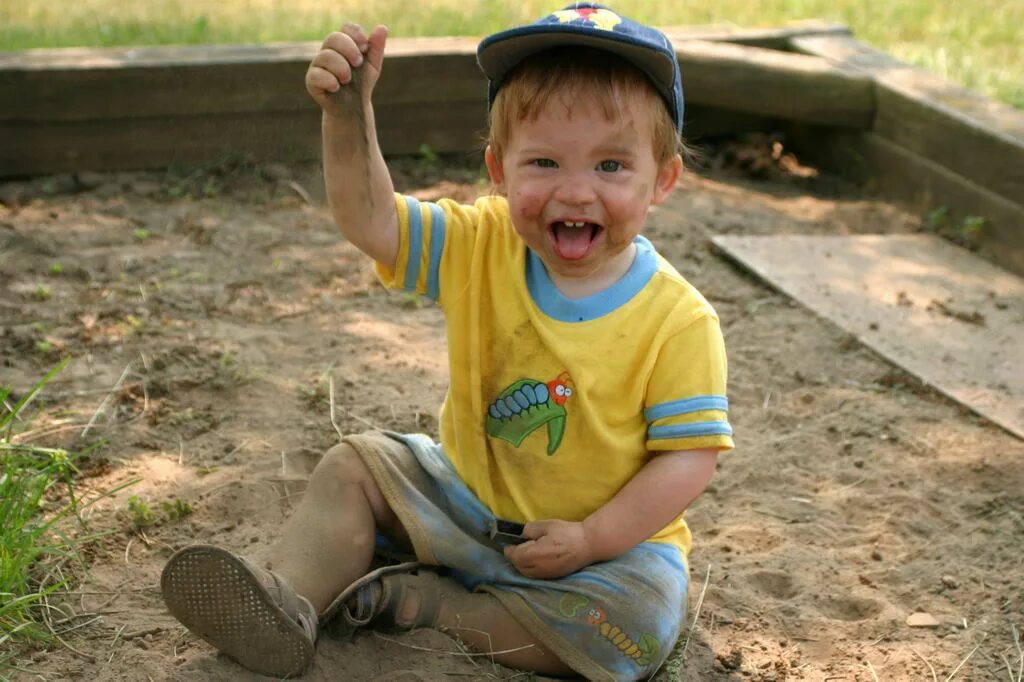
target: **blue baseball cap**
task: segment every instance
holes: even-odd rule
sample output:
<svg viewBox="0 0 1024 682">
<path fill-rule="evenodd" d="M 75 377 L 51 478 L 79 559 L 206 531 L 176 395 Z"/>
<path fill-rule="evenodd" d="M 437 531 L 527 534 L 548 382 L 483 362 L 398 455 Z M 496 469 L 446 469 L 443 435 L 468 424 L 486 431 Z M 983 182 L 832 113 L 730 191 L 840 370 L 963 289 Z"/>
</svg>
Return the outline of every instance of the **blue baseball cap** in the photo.
<svg viewBox="0 0 1024 682">
<path fill-rule="evenodd" d="M 633 64 L 646 74 L 666 103 L 679 131 L 683 128 L 684 99 L 678 62 L 672 43 L 662 32 L 624 17 L 599 4 L 584 2 L 576 2 L 531 24 L 499 32 L 484 39 L 477 49 L 478 63 L 489 81 L 488 106 L 492 105 L 496 95 L 508 73 L 528 56 L 549 48 L 570 45 L 581 45 L 611 52 Z"/>
</svg>

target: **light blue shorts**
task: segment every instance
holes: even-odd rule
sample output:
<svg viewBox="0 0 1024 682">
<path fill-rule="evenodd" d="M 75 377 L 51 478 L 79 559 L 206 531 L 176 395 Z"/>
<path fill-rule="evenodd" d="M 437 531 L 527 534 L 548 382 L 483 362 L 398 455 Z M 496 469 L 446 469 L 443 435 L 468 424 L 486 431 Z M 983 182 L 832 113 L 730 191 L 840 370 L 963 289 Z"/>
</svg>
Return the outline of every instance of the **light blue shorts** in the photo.
<svg viewBox="0 0 1024 682">
<path fill-rule="evenodd" d="M 471 590 L 488 592 L 496 597 L 514 618 L 569 666 L 589 680 L 635 680 L 653 675 L 670 653 L 684 624 L 689 573 L 676 546 L 647 541 L 612 561 L 599 563 L 557 580 L 528 579 L 517 572 L 488 534 L 495 515 L 464 485 L 440 445 L 423 435 L 369 433 L 345 438 L 363 458 L 392 509 L 408 531 L 417 559 L 423 563 L 451 568 L 453 576 Z"/>
</svg>

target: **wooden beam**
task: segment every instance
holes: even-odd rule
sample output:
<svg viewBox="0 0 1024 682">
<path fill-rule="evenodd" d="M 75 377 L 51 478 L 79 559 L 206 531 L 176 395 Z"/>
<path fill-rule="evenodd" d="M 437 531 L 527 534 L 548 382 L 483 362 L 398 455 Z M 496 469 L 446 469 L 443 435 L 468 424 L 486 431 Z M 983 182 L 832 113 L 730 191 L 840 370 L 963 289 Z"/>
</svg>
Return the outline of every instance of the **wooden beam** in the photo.
<svg viewBox="0 0 1024 682">
<path fill-rule="evenodd" d="M 791 41 L 794 48 L 804 53 L 822 57 L 843 68 L 858 70 L 874 79 L 877 87 L 876 105 L 877 113 L 873 129 L 880 136 L 1016 203 L 1024 198 L 1024 112 L 948 82 L 932 74 L 907 65 L 848 36 L 798 36 Z"/>
<path fill-rule="evenodd" d="M 32 50 L 0 54 L 0 178 L 79 170 L 148 167 L 203 161 L 231 151 L 259 159 L 304 159 L 319 156 L 317 108 L 303 88 L 303 73 L 320 43 L 295 43 L 274 45 Z M 769 31 L 680 30 L 688 36 L 677 44 L 687 89 L 687 135 L 698 136 L 765 129 L 780 118 L 863 127 L 872 106 L 864 77 L 846 74 L 819 59 L 723 42 L 732 39 L 755 44 L 776 43 L 817 30 L 841 34 L 846 27 L 816 24 Z M 388 58 L 375 97 L 379 134 L 386 154 L 415 154 L 424 143 L 440 153 L 478 149 L 486 123 L 486 82 L 475 63 L 476 38 L 416 38 L 389 40 Z"/>
<path fill-rule="evenodd" d="M 860 73 L 835 67 L 825 59 L 742 45 L 691 40 L 675 43 L 688 102 L 702 104 L 791 120 L 858 129 L 868 129 L 874 116 L 874 90 L 871 78 Z"/>
<path fill-rule="evenodd" d="M 900 202 L 921 217 L 940 207 L 948 208 L 950 225 L 960 225 L 969 215 L 985 219 L 979 232 L 971 237 L 987 258 L 1024 277 L 1024 206 L 1009 200 L 988 188 L 900 145 L 882 135 L 874 133 L 849 133 L 811 126 L 791 125 L 786 132 L 787 141 L 800 158 L 865 185 L 869 189 L 888 199 Z"/>
</svg>

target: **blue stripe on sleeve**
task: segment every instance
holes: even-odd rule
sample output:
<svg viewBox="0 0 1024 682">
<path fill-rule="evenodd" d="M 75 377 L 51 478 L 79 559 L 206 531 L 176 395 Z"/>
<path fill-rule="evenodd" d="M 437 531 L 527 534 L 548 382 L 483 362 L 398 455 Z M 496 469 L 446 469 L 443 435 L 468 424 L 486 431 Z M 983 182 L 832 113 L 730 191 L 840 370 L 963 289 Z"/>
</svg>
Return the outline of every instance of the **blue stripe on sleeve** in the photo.
<svg viewBox="0 0 1024 682">
<path fill-rule="evenodd" d="M 658 404 L 646 409 L 644 413 L 645 420 L 649 422 L 668 417 L 681 415 L 699 411 L 712 410 L 728 411 L 728 400 L 726 396 L 714 395 L 707 395 Z"/>
<path fill-rule="evenodd" d="M 653 440 L 720 435 L 732 436 L 733 432 L 731 427 L 726 421 L 709 421 L 695 423 L 673 424 L 648 428 L 648 439 Z"/>
<path fill-rule="evenodd" d="M 433 202 L 427 204 L 430 210 L 431 222 L 430 251 L 427 287 L 427 296 L 437 302 L 440 292 L 439 274 L 441 257 L 444 246 L 446 234 L 446 223 L 444 210 Z"/>
<path fill-rule="evenodd" d="M 414 292 L 418 278 L 423 244 L 422 225 L 422 217 L 419 201 L 412 197 L 405 196 L 408 213 L 408 229 L 409 251 L 404 283 L 404 289 Z"/>
</svg>

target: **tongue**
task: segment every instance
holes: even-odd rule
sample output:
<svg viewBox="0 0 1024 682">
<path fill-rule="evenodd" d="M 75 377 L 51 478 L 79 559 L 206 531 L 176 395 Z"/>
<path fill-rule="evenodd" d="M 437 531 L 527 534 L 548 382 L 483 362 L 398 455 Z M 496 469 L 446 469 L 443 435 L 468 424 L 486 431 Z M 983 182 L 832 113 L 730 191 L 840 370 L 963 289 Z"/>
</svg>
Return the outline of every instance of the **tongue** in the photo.
<svg viewBox="0 0 1024 682">
<path fill-rule="evenodd" d="M 554 226 L 555 247 L 559 256 L 567 260 L 577 260 L 583 258 L 589 250 L 592 240 L 592 227 L 589 223 L 581 227 L 568 226 L 563 223 L 559 223 Z"/>
</svg>

